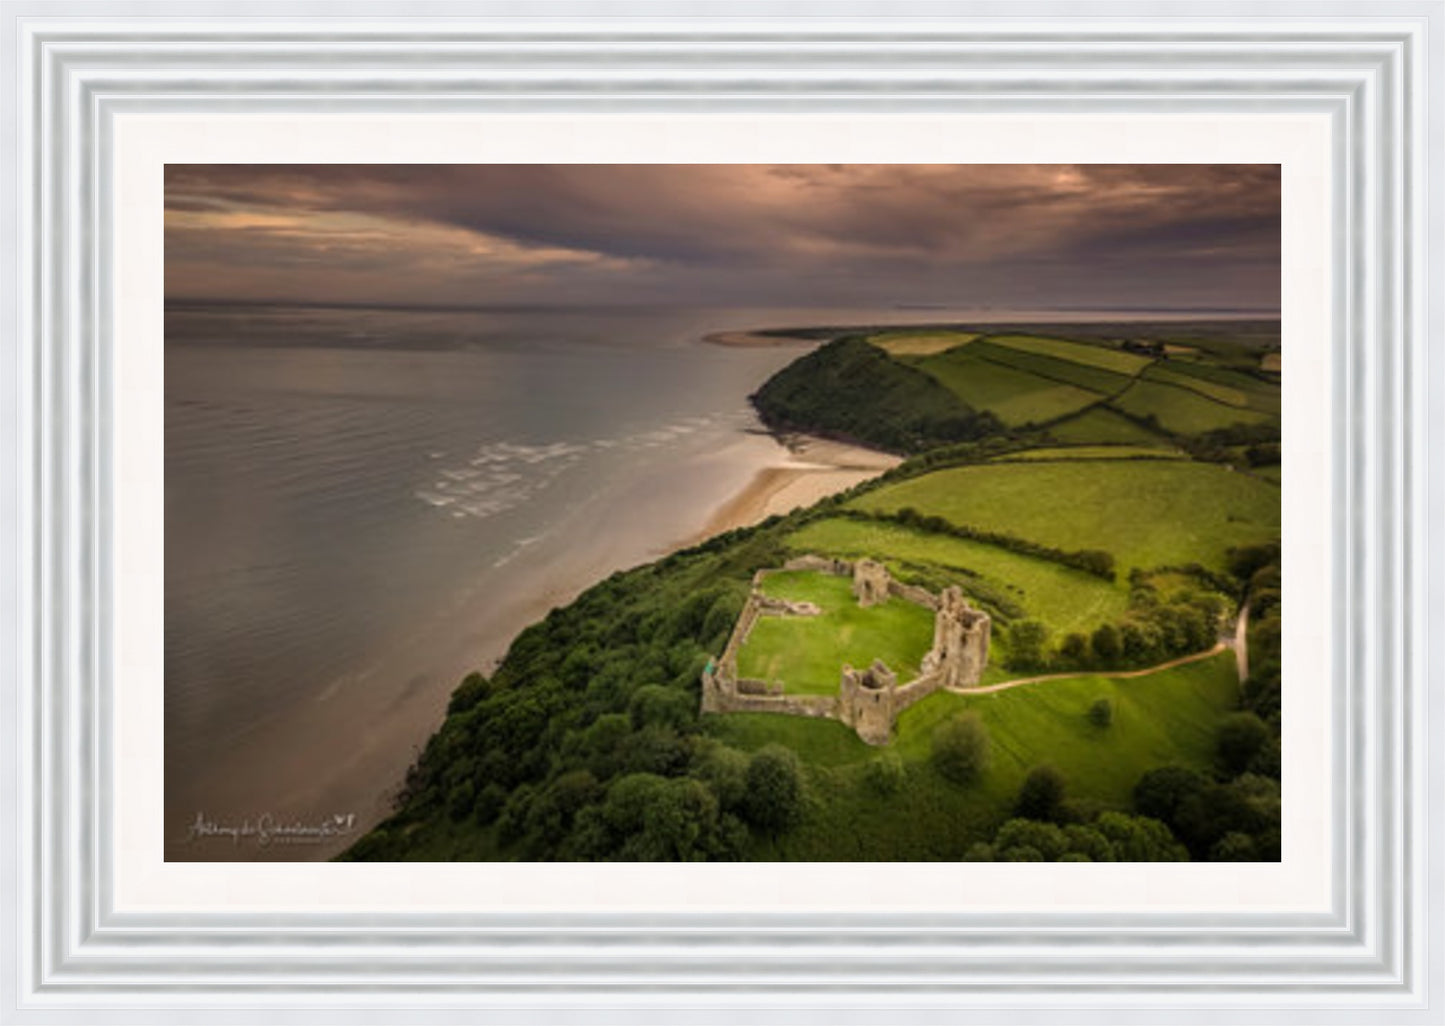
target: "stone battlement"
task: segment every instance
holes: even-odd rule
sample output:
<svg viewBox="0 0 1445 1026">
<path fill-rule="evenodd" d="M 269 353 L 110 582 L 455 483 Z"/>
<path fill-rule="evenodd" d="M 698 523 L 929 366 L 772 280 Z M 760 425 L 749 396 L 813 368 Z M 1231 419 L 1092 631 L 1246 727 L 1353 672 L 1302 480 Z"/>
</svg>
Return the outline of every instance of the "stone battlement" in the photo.
<svg viewBox="0 0 1445 1026">
<path fill-rule="evenodd" d="M 862 671 L 843 664 L 838 695 L 789 695 L 768 682 L 737 678 L 737 655 L 760 616 L 808 616 L 822 613 L 813 603 L 795 603 L 763 595 L 760 589 L 768 571 L 759 571 L 754 577 L 752 590 L 718 664 L 709 663 L 702 676 L 702 713 L 718 713 L 749 711 L 832 718 L 851 726 L 868 744 L 887 744 L 897 714 L 940 688 L 966 688 L 977 684 L 987 663 L 991 624 L 989 615 L 969 605 L 958 587 L 948 587 L 939 595 L 893 580 L 884 565 L 865 558 L 855 563 L 809 555 L 787 561 L 784 570 L 808 570 L 853 578 L 853 595 L 864 608 L 897 597 L 935 611 L 934 645 L 923 659 L 919 677 L 900 685 L 894 672 L 878 659 Z"/>
</svg>

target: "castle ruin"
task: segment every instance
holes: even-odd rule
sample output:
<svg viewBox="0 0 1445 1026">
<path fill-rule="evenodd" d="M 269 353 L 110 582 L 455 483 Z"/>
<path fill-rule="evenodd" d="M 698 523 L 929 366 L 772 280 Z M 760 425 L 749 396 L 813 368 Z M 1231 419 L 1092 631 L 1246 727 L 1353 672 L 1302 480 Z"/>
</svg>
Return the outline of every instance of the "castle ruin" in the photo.
<svg viewBox="0 0 1445 1026">
<path fill-rule="evenodd" d="M 889 592 L 890 574 L 881 563 L 865 558 L 857 561 L 853 568 L 853 594 L 860 607 L 867 608 L 886 602 L 890 596 Z"/>
<path fill-rule="evenodd" d="M 940 688 L 965 689 L 977 684 L 987 663 L 991 624 L 988 614 L 969 605 L 958 587 L 947 587 L 940 595 L 894 580 L 882 564 L 865 558 L 854 563 L 811 555 L 788 560 L 783 570 L 808 570 L 853 578 L 853 596 L 865 609 L 895 597 L 926 607 L 935 613 L 933 646 L 923 659 L 918 677 L 900 685 L 896 674 L 878 659 L 863 671 L 843 664 L 838 695 L 786 694 L 774 683 L 737 677 L 737 655 L 760 616 L 814 616 L 822 611 L 810 603 L 795 603 L 763 595 L 760 587 L 769 571 L 761 570 L 754 576 L 752 590 L 719 662 L 707 664 L 702 676 L 702 713 L 752 711 L 832 718 L 849 725 L 867 744 L 880 745 L 888 743 L 897 714 Z"/>
<path fill-rule="evenodd" d="M 922 662 L 922 675 L 936 672 L 942 675 L 942 686 L 952 688 L 967 687 L 977 683 L 986 664 L 991 632 L 991 618 L 986 614 L 969 606 L 959 587 L 948 587 L 942 592 L 936 614 L 933 646 Z"/>
</svg>

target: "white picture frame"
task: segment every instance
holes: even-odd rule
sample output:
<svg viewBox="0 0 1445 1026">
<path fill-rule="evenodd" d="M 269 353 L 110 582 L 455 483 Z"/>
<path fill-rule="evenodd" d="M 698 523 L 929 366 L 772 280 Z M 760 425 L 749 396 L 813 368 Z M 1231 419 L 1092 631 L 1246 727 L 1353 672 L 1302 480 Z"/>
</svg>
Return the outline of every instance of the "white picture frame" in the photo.
<svg viewBox="0 0 1445 1026">
<path fill-rule="evenodd" d="M 1445 2 L 1354 1 L 1335 4 L 1017 4 L 864 3 L 790 7 L 784 19 L 750 7 L 437 4 L 276 5 L 5 3 L 1 51 L 17 58 L 5 87 L 1 278 L 6 320 L 0 503 L 3 615 L 0 894 L 0 1022 L 193 1022 L 1176 1022 L 1436 1023 L 1445 1019 L 1445 807 L 1444 704 L 1431 699 L 1445 643 L 1437 627 L 1445 565 L 1440 543 L 1442 422 L 1445 261 Z M 172 114 L 583 112 L 759 113 L 792 110 L 840 113 L 1292 113 L 1319 119 L 1330 135 L 1331 592 L 1328 612 L 1331 896 L 1324 911 L 776 911 L 239 911 L 218 905 L 155 914 L 117 908 L 113 761 L 116 579 L 113 570 L 116 477 L 112 438 L 116 195 L 111 168 L 117 119 Z"/>
</svg>

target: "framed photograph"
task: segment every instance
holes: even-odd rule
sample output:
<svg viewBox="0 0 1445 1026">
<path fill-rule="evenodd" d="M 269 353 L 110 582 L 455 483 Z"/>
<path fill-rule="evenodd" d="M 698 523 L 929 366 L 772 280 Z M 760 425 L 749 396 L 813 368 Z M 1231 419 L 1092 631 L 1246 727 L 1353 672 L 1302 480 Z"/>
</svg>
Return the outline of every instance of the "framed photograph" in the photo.
<svg viewBox="0 0 1445 1026">
<path fill-rule="evenodd" d="M 683 5 L 270 6 L 4 3 L 4 47 L 18 59 L 5 93 L 6 446 L 6 631 L 1 1022 L 1439 1022 L 1442 1016 L 1442 703 L 1428 700 L 1439 667 L 1438 453 L 1442 285 L 1442 2 L 1300 5 L 911 4 L 697 11 Z"/>
</svg>

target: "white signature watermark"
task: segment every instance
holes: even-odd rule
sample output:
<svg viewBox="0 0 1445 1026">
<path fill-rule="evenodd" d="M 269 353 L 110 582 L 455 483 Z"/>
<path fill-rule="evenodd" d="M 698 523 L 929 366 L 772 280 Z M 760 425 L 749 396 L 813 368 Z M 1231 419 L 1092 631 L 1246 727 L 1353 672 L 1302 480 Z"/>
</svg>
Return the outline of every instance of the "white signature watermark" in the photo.
<svg viewBox="0 0 1445 1026">
<path fill-rule="evenodd" d="M 263 847 L 275 844 L 314 844 L 351 833 L 355 828 L 356 814 L 337 814 L 310 823 L 297 819 L 283 821 L 269 812 L 234 824 L 209 818 L 199 811 L 189 828 L 185 843 L 214 838 L 228 839 L 238 846 L 243 840 Z"/>
</svg>

